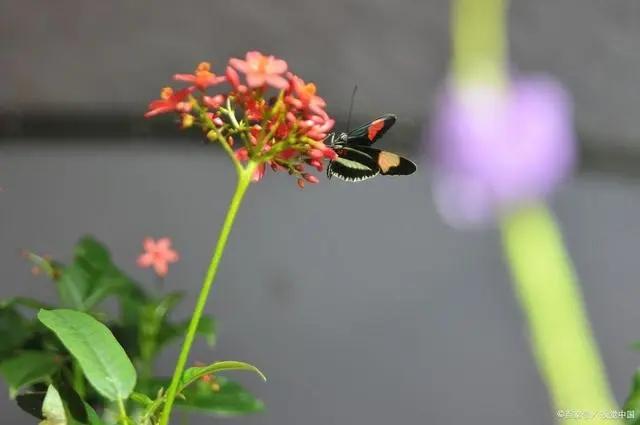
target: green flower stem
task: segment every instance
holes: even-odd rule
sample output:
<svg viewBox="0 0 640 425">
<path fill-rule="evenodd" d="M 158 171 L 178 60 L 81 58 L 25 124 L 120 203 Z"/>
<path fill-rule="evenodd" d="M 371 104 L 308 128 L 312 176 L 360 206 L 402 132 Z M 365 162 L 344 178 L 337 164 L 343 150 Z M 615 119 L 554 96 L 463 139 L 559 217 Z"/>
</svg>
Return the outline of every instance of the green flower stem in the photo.
<svg viewBox="0 0 640 425">
<path fill-rule="evenodd" d="M 124 402 L 122 399 L 118 399 L 117 402 L 118 409 L 119 413 L 119 422 L 123 425 L 130 425 L 131 421 L 127 415 L 125 407 Z"/>
<path fill-rule="evenodd" d="M 582 295 L 559 231 L 550 212 L 542 205 L 536 205 L 513 213 L 503 218 L 501 226 L 505 254 L 511 269 L 515 291 L 527 320 L 534 354 L 538 367 L 547 386 L 560 423 L 583 424 L 622 424 L 613 420 L 604 418 L 561 419 L 564 410 L 580 410 L 594 415 L 615 411 L 617 406 L 612 396 L 601 360 L 589 324 L 583 303 Z"/>
<path fill-rule="evenodd" d="M 229 206 L 220 234 L 201 288 L 185 338 L 175 368 L 170 385 L 167 391 L 165 403 L 161 415 L 159 425 L 168 425 L 172 409 L 182 376 L 184 371 L 200 320 L 203 314 L 226 244 L 239 208 L 246 191 L 250 184 L 253 173 L 257 164 L 251 161 L 238 174 L 238 179 L 236 189 Z"/>
<path fill-rule="evenodd" d="M 475 83 L 479 81 L 484 84 L 494 84 L 503 85 L 507 78 L 507 27 L 506 20 L 508 0 L 458 0 L 453 3 L 451 16 L 453 61 L 452 68 L 457 84 Z"/>
</svg>

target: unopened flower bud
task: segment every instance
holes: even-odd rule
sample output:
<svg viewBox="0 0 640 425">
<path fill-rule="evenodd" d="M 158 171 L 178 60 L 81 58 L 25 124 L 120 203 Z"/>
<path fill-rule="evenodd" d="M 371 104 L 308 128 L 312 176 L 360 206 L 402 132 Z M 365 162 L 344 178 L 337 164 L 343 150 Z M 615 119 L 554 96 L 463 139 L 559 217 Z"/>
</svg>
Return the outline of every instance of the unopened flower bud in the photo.
<svg viewBox="0 0 640 425">
<path fill-rule="evenodd" d="M 324 154 L 322 150 L 318 149 L 311 149 L 308 153 L 309 157 L 310 157 L 314 159 L 320 159 L 324 157 Z"/>
<path fill-rule="evenodd" d="M 240 148 L 235 151 L 235 155 L 237 159 L 241 161 L 245 161 L 249 159 L 249 154 L 247 149 L 245 148 Z"/>
<path fill-rule="evenodd" d="M 317 184 L 319 181 L 319 180 L 316 176 L 306 173 L 305 173 L 302 175 L 305 180 L 313 184 Z"/>
<path fill-rule="evenodd" d="M 188 114 L 182 114 L 181 117 L 181 128 L 188 128 L 192 126 L 193 126 L 195 118 L 192 115 Z"/>
</svg>

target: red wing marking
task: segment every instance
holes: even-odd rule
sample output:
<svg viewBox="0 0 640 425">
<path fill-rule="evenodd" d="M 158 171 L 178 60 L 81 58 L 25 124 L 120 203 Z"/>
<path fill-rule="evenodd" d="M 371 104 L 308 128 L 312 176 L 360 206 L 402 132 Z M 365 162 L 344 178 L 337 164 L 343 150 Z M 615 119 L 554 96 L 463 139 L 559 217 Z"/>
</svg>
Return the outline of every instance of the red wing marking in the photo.
<svg viewBox="0 0 640 425">
<path fill-rule="evenodd" d="M 384 125 L 385 124 L 383 119 L 379 119 L 374 121 L 369 125 L 368 130 L 368 140 L 373 141 L 377 134 L 383 129 Z"/>
</svg>

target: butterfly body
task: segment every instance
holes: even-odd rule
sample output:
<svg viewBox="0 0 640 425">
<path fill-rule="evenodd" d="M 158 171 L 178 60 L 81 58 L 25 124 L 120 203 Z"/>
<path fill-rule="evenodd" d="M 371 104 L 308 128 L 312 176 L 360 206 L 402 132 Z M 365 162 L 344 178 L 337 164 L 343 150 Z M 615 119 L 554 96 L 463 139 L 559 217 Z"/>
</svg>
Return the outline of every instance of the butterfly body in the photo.
<svg viewBox="0 0 640 425">
<path fill-rule="evenodd" d="M 381 138 L 397 119 L 394 114 L 386 114 L 349 132 L 334 133 L 329 136 L 329 145 L 336 153 L 338 158 L 330 162 L 327 168 L 327 178 L 334 176 L 346 181 L 355 182 L 372 178 L 378 175 L 409 175 L 416 171 L 416 165 L 408 159 L 394 153 L 371 147 L 371 145 Z"/>
</svg>

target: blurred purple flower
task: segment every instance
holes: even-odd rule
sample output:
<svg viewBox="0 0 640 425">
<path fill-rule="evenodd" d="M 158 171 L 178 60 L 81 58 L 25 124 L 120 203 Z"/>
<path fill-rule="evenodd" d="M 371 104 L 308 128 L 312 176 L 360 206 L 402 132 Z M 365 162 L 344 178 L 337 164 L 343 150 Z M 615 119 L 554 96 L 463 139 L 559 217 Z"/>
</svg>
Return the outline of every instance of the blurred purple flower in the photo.
<svg viewBox="0 0 640 425">
<path fill-rule="evenodd" d="M 479 85 L 459 87 L 450 83 L 438 100 L 431 130 L 428 136 L 429 152 L 434 172 L 434 196 L 440 210 L 446 220 L 455 225 L 467 225 L 485 222 L 501 212 L 547 196 L 570 174 L 575 163 L 576 143 L 572 121 L 572 108 L 570 96 L 560 83 L 548 77 L 516 78 L 505 88 Z"/>
</svg>

